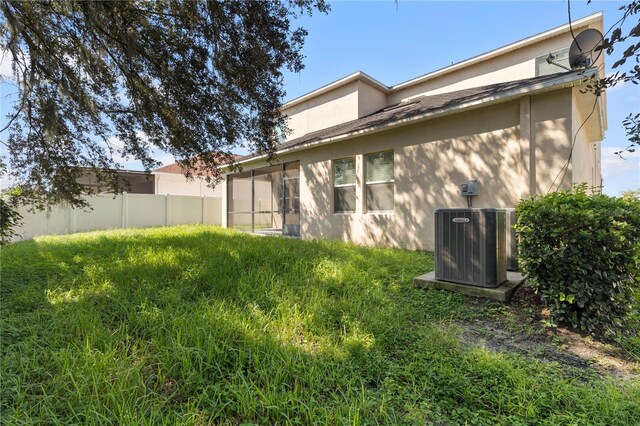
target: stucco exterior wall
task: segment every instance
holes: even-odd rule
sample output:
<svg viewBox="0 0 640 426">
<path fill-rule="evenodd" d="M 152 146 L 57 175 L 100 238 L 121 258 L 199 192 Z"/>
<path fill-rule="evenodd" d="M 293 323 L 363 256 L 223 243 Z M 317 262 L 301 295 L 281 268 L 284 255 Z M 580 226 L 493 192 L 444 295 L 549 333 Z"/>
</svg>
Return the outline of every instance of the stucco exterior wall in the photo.
<svg viewBox="0 0 640 426">
<path fill-rule="evenodd" d="M 572 96 L 571 89 L 565 89 L 560 91 L 540 95 L 531 98 L 531 152 L 534 153 L 535 162 L 532 168 L 532 176 L 536 179 L 531 185 L 531 194 L 545 194 L 551 191 L 570 188 L 572 180 L 572 162 L 567 163 L 571 149 L 572 133 L 571 113 L 572 109 Z M 561 170 L 566 167 L 566 172 Z"/>
<path fill-rule="evenodd" d="M 367 245 L 397 246 L 418 249 L 433 249 L 433 210 L 442 207 L 466 207 L 466 199 L 459 195 L 459 184 L 471 179 L 480 180 L 480 195 L 474 199 L 474 207 L 507 207 L 515 205 L 518 197 L 511 189 L 511 184 L 519 179 L 519 103 L 510 103 L 469 113 L 445 118 L 305 151 L 300 153 L 301 167 L 301 234 L 303 238 L 320 238 L 348 240 Z M 394 148 L 395 195 L 395 209 L 393 213 L 369 213 L 365 211 L 362 167 L 364 154 Z M 332 159 L 342 158 L 357 155 L 357 205 L 355 214 L 333 214 Z"/>
<path fill-rule="evenodd" d="M 531 99 L 529 116 L 531 129 L 527 150 L 531 150 L 531 156 L 523 156 L 520 135 L 521 105 L 519 101 L 506 103 L 404 127 L 394 130 L 303 151 L 299 155 L 301 162 L 301 236 L 306 239 L 321 238 L 347 240 L 366 245 L 396 246 L 417 249 L 433 250 L 433 217 L 435 208 L 466 207 L 466 198 L 459 194 L 459 184 L 475 178 L 480 182 L 479 196 L 473 198 L 473 207 L 513 207 L 521 197 L 548 187 L 567 159 L 571 126 L 571 90 L 565 90 Z M 369 213 L 365 211 L 363 173 L 362 166 L 365 153 L 394 149 L 395 192 L 394 196 L 395 208 L 393 213 Z M 333 214 L 332 160 L 356 155 L 357 173 L 357 205 L 355 214 Z M 561 178 L 563 188 L 570 185 L 571 177 L 570 173 Z M 531 157 L 534 162 L 535 175 L 531 183 L 529 172 Z"/>
<path fill-rule="evenodd" d="M 574 38 L 567 27 L 558 34 L 557 30 L 536 37 L 532 40 L 519 42 L 469 60 L 468 64 L 460 63 L 384 90 L 367 83 L 367 79 L 350 80 L 328 91 L 322 91 L 310 98 L 283 109 L 283 114 L 289 117 L 288 125 L 292 132 L 288 135 L 287 141 L 312 132 L 359 118 L 391 105 L 417 97 L 433 95 L 487 85 L 536 77 L 535 58 L 545 57 L 550 53 L 570 46 Z M 602 31 L 602 17 L 597 15 L 573 26 L 575 34 L 590 28 Z M 600 77 L 604 77 L 603 54 L 594 66 L 599 68 Z M 603 115 L 606 129 L 606 111 L 602 110 Z M 557 67 L 557 72 L 564 72 L 563 68 Z"/>
<path fill-rule="evenodd" d="M 359 102 L 358 92 L 359 82 L 354 81 L 350 83 L 301 103 L 295 105 L 282 111 L 283 115 L 288 116 L 288 126 L 291 132 L 286 139 L 289 140 L 302 136 L 308 133 L 329 127 L 358 118 Z"/>
<path fill-rule="evenodd" d="M 386 107 L 387 105 L 387 95 L 378 89 L 362 81 L 358 81 L 358 118 L 360 118 L 375 112 Z"/>
<path fill-rule="evenodd" d="M 223 193 L 222 184 L 221 182 L 214 188 L 209 187 L 206 181 L 202 178 L 196 177 L 192 180 L 187 180 L 184 175 L 171 173 L 162 173 L 154 172 L 155 182 L 155 194 L 185 195 L 194 196 L 221 197 Z"/>
<path fill-rule="evenodd" d="M 393 104 L 419 96 L 438 94 L 498 83 L 535 77 L 535 57 L 545 56 L 554 51 L 570 46 L 573 40 L 572 35 L 568 32 L 557 36 L 546 39 L 539 42 L 501 55 L 483 62 L 432 78 L 420 83 L 406 86 L 400 85 L 388 95 L 388 104 Z M 602 31 L 601 23 L 595 22 L 587 26 L 575 29 L 577 33 L 588 28 L 594 28 Z M 595 66 L 602 65 L 603 58 L 602 56 Z M 565 72 L 560 67 L 557 72 Z"/>
<path fill-rule="evenodd" d="M 466 206 L 466 198 L 460 195 L 459 184 L 472 179 L 479 180 L 479 195 L 473 198 L 473 207 L 514 207 L 519 199 L 537 193 L 546 193 L 551 188 L 569 188 L 577 175 L 570 163 L 567 172 L 562 172 L 569 155 L 576 112 L 572 89 L 564 89 L 417 123 L 280 156 L 279 161 L 286 162 L 300 160 L 300 189 L 301 237 L 305 239 L 338 239 L 366 245 L 390 246 L 430 250 L 434 248 L 434 209 Z M 394 149 L 394 213 L 366 212 L 363 163 L 365 154 Z M 355 156 L 357 173 L 356 192 L 356 212 L 352 214 L 333 214 L 333 183 L 332 160 Z M 263 160 L 243 165 L 245 171 L 267 165 Z"/>
<path fill-rule="evenodd" d="M 588 187 L 602 187 L 601 170 L 601 146 L 600 142 L 590 142 L 587 137 L 586 125 L 583 125 L 586 118 L 578 106 L 578 98 L 585 95 L 579 93 L 578 89 L 573 89 L 572 116 L 572 135 L 575 139 L 575 143 L 572 156 L 572 184 L 587 183 Z"/>
</svg>

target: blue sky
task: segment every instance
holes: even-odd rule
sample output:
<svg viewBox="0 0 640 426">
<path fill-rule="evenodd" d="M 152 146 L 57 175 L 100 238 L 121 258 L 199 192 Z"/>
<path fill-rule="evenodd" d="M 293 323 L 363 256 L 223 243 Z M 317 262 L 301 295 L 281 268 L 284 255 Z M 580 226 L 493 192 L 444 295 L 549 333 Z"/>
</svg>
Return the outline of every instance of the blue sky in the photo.
<svg viewBox="0 0 640 426">
<path fill-rule="evenodd" d="M 331 2 L 332 10 L 328 15 L 316 13 L 312 18 L 304 17 L 293 23 L 305 27 L 309 32 L 303 52 L 306 56 L 304 69 L 300 74 L 285 73 L 286 100 L 292 99 L 359 70 L 363 71 L 387 85 L 393 85 L 519 40 L 568 22 L 567 1 L 517 1 L 478 2 L 386 1 Z M 605 194 L 616 195 L 626 189 L 640 188 L 640 150 L 623 160 L 612 153 L 627 145 L 621 122 L 627 114 L 640 111 L 640 86 L 628 84 L 608 91 L 608 130 L 602 145 L 602 158 Z M 583 0 L 571 2 L 572 18 L 577 19 L 599 11 L 604 11 L 605 28 L 609 28 L 622 14 L 617 9 L 625 2 L 605 1 L 594 1 L 590 4 Z M 7 87 L 0 83 L 2 102 L 0 113 L 3 118 L 9 110 L 6 97 Z M 132 161 L 122 163 L 128 169 L 141 169 L 139 163 Z M 174 160 L 166 154 L 158 152 L 158 158 L 166 164 Z M 0 72 L 7 66 L 4 62 L 0 67 Z"/>
</svg>

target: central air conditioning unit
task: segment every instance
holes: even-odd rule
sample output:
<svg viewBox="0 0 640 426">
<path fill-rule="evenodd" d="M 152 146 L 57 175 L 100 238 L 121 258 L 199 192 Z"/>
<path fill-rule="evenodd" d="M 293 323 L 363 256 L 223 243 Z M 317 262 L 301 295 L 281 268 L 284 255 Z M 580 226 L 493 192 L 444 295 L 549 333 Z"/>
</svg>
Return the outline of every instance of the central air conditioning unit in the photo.
<svg viewBox="0 0 640 426">
<path fill-rule="evenodd" d="M 517 236 L 514 227 L 516 223 L 517 217 L 516 219 L 515 209 L 509 208 L 511 209 L 505 209 L 506 215 L 506 223 L 507 231 L 506 235 L 507 259 L 507 271 L 518 271 L 519 268 L 517 254 L 518 256 Z"/>
<path fill-rule="evenodd" d="M 497 287 L 507 279 L 506 258 L 506 213 L 504 209 L 482 208 L 461 208 L 459 209 L 435 209 L 435 278 L 439 280 L 484 287 Z"/>
</svg>

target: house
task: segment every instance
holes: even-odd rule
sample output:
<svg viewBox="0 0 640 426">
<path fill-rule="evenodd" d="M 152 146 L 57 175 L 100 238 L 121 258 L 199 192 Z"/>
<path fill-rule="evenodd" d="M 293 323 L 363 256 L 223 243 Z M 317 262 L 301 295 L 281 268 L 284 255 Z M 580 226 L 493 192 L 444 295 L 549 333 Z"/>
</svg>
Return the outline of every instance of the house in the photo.
<svg viewBox="0 0 640 426">
<path fill-rule="evenodd" d="M 243 172 L 226 174 L 223 192 L 223 226 L 264 233 L 279 233 L 309 239 L 338 239 L 363 244 L 433 250 L 434 246 L 434 209 L 450 207 L 466 207 L 469 200 L 461 194 L 460 185 L 471 180 L 478 181 L 478 195 L 471 198 L 474 207 L 514 207 L 519 199 L 584 182 L 593 186 L 601 186 L 600 142 L 606 129 L 606 98 L 584 91 L 591 77 L 604 77 L 603 55 L 587 70 L 569 71 L 545 61 L 551 52 L 559 63 L 567 64 L 568 49 L 573 40 L 572 35 L 593 28 L 602 31 L 603 17 L 598 13 L 568 24 L 393 86 L 387 86 L 363 72 L 357 72 L 290 101 L 283 106 L 291 132 L 278 149 L 276 160 L 268 162 L 265 156 L 255 155 L 239 160 Z"/>
<path fill-rule="evenodd" d="M 129 193 L 144 194 L 154 194 L 154 176 L 150 173 L 144 171 L 128 170 L 121 169 L 116 171 L 119 183 L 123 190 Z M 90 194 L 95 194 L 110 193 L 114 192 L 112 186 L 107 183 L 100 180 L 94 171 L 86 169 L 81 176 L 76 180 L 83 188 L 83 192 Z"/>
<path fill-rule="evenodd" d="M 177 163 L 172 163 L 158 168 L 150 172 L 130 170 L 116 170 L 117 175 L 124 192 L 132 194 L 146 194 L 175 195 L 221 197 L 223 192 L 221 185 L 211 188 L 205 178 L 207 174 L 199 161 L 191 172 L 193 178 L 187 179 L 185 175 L 185 169 Z M 114 192 L 113 188 L 107 183 L 100 181 L 95 172 L 88 170 L 76 181 L 82 185 L 86 194 L 101 194 Z"/>
</svg>

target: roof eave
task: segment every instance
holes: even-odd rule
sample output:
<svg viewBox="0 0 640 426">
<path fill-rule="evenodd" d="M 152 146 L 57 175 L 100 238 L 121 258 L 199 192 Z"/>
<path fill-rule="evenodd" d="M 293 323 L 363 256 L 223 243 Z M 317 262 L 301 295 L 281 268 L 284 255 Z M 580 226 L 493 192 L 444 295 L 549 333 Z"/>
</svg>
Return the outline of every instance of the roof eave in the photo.
<svg viewBox="0 0 640 426">
<path fill-rule="evenodd" d="M 590 69 L 581 74 L 565 75 L 545 82 L 533 84 L 523 88 L 513 89 L 477 100 L 435 110 L 409 118 L 395 121 L 331 137 L 276 151 L 278 155 L 287 154 L 319 146 L 333 143 L 365 135 L 372 134 L 421 122 L 487 106 L 507 102 L 525 96 L 531 96 L 565 88 L 577 86 L 586 78 L 590 78 L 598 72 L 594 69 Z M 237 165 L 260 161 L 268 158 L 267 153 L 236 162 Z M 228 169 L 230 165 L 222 165 L 221 169 Z"/>
</svg>

